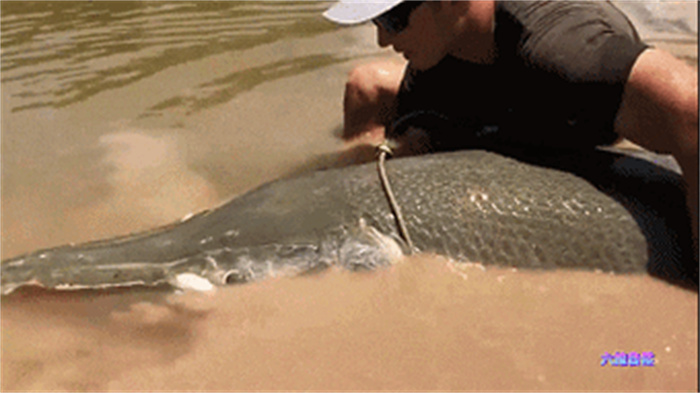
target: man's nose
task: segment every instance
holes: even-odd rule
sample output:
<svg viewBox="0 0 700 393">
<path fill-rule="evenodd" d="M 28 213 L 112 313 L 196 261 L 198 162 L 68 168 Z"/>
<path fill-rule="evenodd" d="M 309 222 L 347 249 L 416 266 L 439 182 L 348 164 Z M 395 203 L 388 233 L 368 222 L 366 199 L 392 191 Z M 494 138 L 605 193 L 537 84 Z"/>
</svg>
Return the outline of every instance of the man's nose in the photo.
<svg viewBox="0 0 700 393">
<path fill-rule="evenodd" d="M 378 45 L 383 48 L 388 46 L 392 44 L 393 39 L 395 36 L 395 34 L 389 32 L 384 28 L 380 25 L 376 25 L 377 31 L 377 35 Z"/>
</svg>

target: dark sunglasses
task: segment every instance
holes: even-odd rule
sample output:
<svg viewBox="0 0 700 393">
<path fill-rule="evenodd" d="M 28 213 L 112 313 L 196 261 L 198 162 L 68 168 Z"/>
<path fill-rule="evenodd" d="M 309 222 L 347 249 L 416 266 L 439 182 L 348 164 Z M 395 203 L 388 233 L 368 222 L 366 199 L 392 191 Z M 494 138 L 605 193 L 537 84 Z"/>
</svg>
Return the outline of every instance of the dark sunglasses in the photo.
<svg viewBox="0 0 700 393">
<path fill-rule="evenodd" d="M 395 7 L 373 19 L 372 22 L 383 29 L 392 34 L 397 34 L 404 30 L 408 26 L 410 17 L 413 11 L 425 2 L 423 1 L 412 1 L 408 0 L 401 3 Z"/>
</svg>

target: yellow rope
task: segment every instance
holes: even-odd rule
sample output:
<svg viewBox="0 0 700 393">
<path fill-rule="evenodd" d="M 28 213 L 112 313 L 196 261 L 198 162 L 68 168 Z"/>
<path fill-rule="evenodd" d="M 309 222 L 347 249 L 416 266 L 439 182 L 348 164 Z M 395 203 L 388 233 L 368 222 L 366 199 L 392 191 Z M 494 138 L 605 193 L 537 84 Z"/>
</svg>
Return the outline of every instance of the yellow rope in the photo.
<svg viewBox="0 0 700 393">
<path fill-rule="evenodd" d="M 396 221 L 400 235 L 406 243 L 409 256 L 413 251 L 413 245 L 407 229 L 399 206 L 394 196 L 386 173 L 385 166 L 386 155 L 392 155 L 393 153 L 386 140 L 377 147 L 378 155 L 378 161 L 377 166 L 382 186 L 389 202 L 391 209 Z"/>
</svg>

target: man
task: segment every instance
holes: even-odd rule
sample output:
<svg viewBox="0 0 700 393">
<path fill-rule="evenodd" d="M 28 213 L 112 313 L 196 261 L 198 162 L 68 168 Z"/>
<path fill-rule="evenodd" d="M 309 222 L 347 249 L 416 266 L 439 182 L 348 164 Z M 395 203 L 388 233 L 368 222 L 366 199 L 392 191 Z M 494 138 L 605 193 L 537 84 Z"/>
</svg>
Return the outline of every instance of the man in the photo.
<svg viewBox="0 0 700 393">
<path fill-rule="evenodd" d="M 385 61 L 361 66 L 351 72 L 346 86 L 344 109 L 344 137 L 348 139 L 362 136 L 374 140 L 404 135 L 409 125 L 439 122 L 442 131 L 421 141 L 442 150 L 473 146 L 480 147 L 503 146 L 520 151 L 538 151 L 542 149 L 582 149 L 614 143 L 618 139 L 625 138 L 653 151 L 672 154 L 682 168 L 696 245 L 698 216 L 698 121 L 697 72 L 670 54 L 643 44 L 627 18 L 609 2 L 591 1 L 461 1 L 341 0 L 323 15 L 339 24 L 354 24 L 372 20 L 378 28 L 378 45 L 385 47 L 390 45 L 408 61 L 407 66 Z"/>
</svg>

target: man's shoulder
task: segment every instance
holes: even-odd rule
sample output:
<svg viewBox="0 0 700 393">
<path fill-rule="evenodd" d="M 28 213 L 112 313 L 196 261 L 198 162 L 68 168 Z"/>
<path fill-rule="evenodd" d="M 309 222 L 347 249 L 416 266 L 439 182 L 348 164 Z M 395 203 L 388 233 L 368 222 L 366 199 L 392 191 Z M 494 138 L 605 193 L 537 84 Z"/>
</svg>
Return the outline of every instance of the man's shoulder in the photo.
<svg viewBox="0 0 700 393">
<path fill-rule="evenodd" d="M 551 0 L 497 0 L 496 5 L 496 11 L 497 17 L 501 22 L 509 20 L 524 26 L 537 26 L 550 27 L 559 23 L 574 19 L 586 18 L 593 19 L 625 19 L 626 24 L 631 24 L 620 10 L 609 1 L 573 1 Z"/>
<path fill-rule="evenodd" d="M 626 15 L 608 1 L 540 1 L 499 1 L 497 6 L 496 25 L 496 39 L 500 54 L 505 59 L 520 58 L 519 64 L 525 64 L 530 68 L 556 72 L 561 75 L 566 75 L 569 80 L 583 81 L 594 75 L 607 75 L 600 67 L 618 70 L 622 74 L 628 71 L 632 62 L 646 46 L 640 39 L 634 27 Z"/>
</svg>

